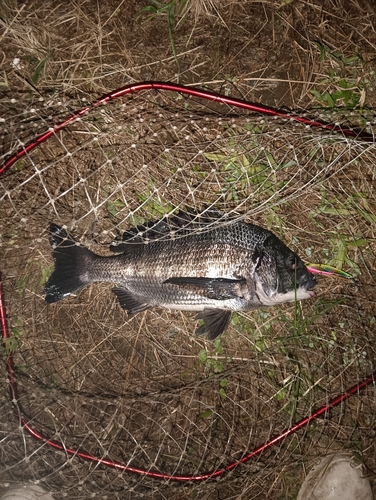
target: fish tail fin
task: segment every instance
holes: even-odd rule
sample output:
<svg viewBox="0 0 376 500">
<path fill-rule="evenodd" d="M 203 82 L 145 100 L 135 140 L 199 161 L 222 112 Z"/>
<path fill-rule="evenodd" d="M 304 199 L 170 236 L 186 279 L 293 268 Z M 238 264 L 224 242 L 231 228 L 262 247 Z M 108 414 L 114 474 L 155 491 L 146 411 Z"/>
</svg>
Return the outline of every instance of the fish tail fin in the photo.
<svg viewBox="0 0 376 500">
<path fill-rule="evenodd" d="M 45 301 L 48 303 L 54 303 L 75 292 L 81 289 L 93 281 L 89 276 L 90 265 L 97 256 L 92 252 L 86 248 L 78 245 L 67 233 L 64 229 L 54 224 L 50 224 L 50 240 L 53 251 L 52 253 L 55 264 L 54 270 L 47 282 L 44 289 L 45 294 Z"/>
</svg>

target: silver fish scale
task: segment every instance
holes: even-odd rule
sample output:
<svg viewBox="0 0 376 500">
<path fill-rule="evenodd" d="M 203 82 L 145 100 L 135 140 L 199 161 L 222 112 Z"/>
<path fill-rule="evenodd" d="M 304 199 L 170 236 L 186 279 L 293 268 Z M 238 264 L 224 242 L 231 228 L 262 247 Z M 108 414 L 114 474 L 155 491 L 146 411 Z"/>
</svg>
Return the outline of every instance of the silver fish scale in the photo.
<svg viewBox="0 0 376 500">
<path fill-rule="evenodd" d="M 112 290 L 116 295 L 121 307 L 130 314 L 135 314 L 155 306 L 185 310 L 200 311 L 196 318 L 204 321 L 197 331 L 198 336 L 206 332 L 208 339 L 213 340 L 225 331 L 231 319 L 231 311 L 247 310 L 262 306 L 269 306 L 288 301 L 307 299 L 312 296 L 311 288 L 317 283 L 298 256 L 272 233 L 260 227 L 242 222 L 234 222 L 208 231 L 203 227 L 193 232 L 192 227 L 178 228 L 174 235 L 166 232 L 163 225 L 164 240 L 158 240 L 152 237 L 147 245 L 140 239 L 135 243 L 130 243 L 125 237 L 117 248 L 124 253 L 107 257 L 102 257 L 79 245 L 60 227 L 55 224 L 50 225 L 51 242 L 55 267 L 45 286 L 46 303 L 56 302 L 96 281 L 117 284 Z"/>
<path fill-rule="evenodd" d="M 250 224 L 242 223 L 235 223 L 206 232 L 192 234 L 178 239 L 137 245 L 131 244 L 125 253 L 114 257 L 97 259 L 91 273 L 94 281 L 111 281 L 127 288 L 135 297 L 147 299 L 150 304 L 178 309 L 201 310 L 205 307 L 218 307 L 218 300 L 211 299 L 196 291 L 163 282 L 172 277 L 214 278 L 222 278 L 236 280 L 252 277 L 254 266 L 252 258 L 257 244 L 261 244 L 272 234 L 268 231 Z M 221 308 L 236 310 L 244 308 L 244 299 L 232 298 L 221 302 Z M 260 304 L 254 296 L 254 284 L 251 280 L 248 285 L 248 301 Z"/>
<path fill-rule="evenodd" d="M 152 242 L 148 244 L 128 245 L 127 251 L 123 254 L 98 260 L 95 265 L 96 279 L 103 280 L 107 278 L 111 281 L 126 285 L 141 278 L 147 278 L 160 283 L 171 277 L 201 277 L 238 279 L 242 276 L 249 275 L 249 271 L 252 266 L 252 259 L 256 246 L 262 244 L 272 233 L 251 224 L 237 223 L 221 227 L 208 232 L 197 233 L 173 240 Z"/>
</svg>

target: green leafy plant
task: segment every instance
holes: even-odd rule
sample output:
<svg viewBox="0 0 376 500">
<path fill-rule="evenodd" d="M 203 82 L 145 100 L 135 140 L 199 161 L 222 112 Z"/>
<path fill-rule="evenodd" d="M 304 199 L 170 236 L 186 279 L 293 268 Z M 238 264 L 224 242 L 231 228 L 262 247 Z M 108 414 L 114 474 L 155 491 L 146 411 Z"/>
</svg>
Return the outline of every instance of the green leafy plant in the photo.
<svg viewBox="0 0 376 500">
<path fill-rule="evenodd" d="M 210 409 L 206 409 L 205 411 L 199 414 L 199 418 L 204 419 L 211 417 L 213 415 L 213 411 Z"/>
<path fill-rule="evenodd" d="M 323 215 L 349 217 L 360 217 L 370 224 L 375 224 L 376 218 L 372 211 L 365 193 L 358 192 L 348 195 L 336 194 L 336 196 L 328 197 L 327 191 L 324 186 L 321 186 L 320 193 L 320 204 L 316 209 L 312 210 L 311 215 L 321 228 L 320 217 Z M 371 241 L 369 238 L 365 237 L 361 234 L 353 235 L 346 234 L 347 230 L 346 224 L 342 222 L 341 224 L 336 224 L 336 229 L 330 233 L 327 241 L 329 245 L 321 250 L 328 259 L 327 264 L 335 267 L 341 269 L 346 265 L 350 267 L 353 274 L 360 274 L 360 268 L 350 255 L 350 251 L 359 248 L 365 249 Z M 307 256 L 310 257 L 308 253 L 310 249 L 306 249 Z"/>
<path fill-rule="evenodd" d="M 200 349 L 198 356 L 199 360 L 205 367 L 205 371 L 208 373 L 220 373 L 223 371 L 224 363 L 223 352 L 223 348 L 220 342 L 220 338 L 218 338 L 213 342 L 214 352 L 211 353 L 205 349 Z"/>
<path fill-rule="evenodd" d="M 338 234 L 339 235 L 334 235 L 330 238 L 329 242 L 332 249 L 333 258 L 329 261 L 329 265 L 332 265 L 338 269 L 342 269 L 345 264 L 353 269 L 352 273 L 359 275 L 360 271 L 358 264 L 350 258 L 349 253 L 350 248 L 359 248 L 367 246 L 370 240 L 362 237 L 356 238 L 349 236 Z"/>
<path fill-rule="evenodd" d="M 206 349 L 201 349 L 198 354 L 199 363 L 204 366 L 205 372 L 208 376 L 215 375 L 222 373 L 225 367 L 226 363 L 230 363 L 232 360 L 231 358 L 224 355 L 224 349 L 221 343 L 221 339 L 217 338 L 213 343 L 214 350 L 211 352 Z M 225 399 L 227 396 L 226 390 L 229 384 L 229 380 L 226 378 L 224 378 L 219 381 L 219 386 L 218 391 L 221 399 Z M 201 418 L 206 418 L 212 414 L 212 410 L 207 410 L 198 416 Z"/>
<path fill-rule="evenodd" d="M 319 83 L 325 84 L 331 81 L 337 86 L 337 89 L 331 92 L 327 91 L 321 92 L 316 88 L 311 89 L 310 92 L 322 105 L 332 109 L 336 108 L 340 106 L 344 106 L 347 108 L 354 108 L 360 105 L 362 97 L 362 87 L 354 81 L 350 81 L 343 79 L 338 79 L 334 78 L 329 80 L 323 80 Z"/>
<path fill-rule="evenodd" d="M 322 64 L 325 60 L 330 59 L 334 60 L 335 62 L 343 64 L 345 66 L 349 66 L 362 60 L 359 54 L 354 54 L 350 56 L 346 56 L 342 51 L 336 50 L 332 50 L 328 45 L 316 41 L 314 43 L 318 49 L 320 53 L 320 61 Z"/>
<path fill-rule="evenodd" d="M 352 67 L 357 63 L 363 62 L 359 54 L 353 54 L 347 57 L 342 51 L 332 50 L 325 44 L 315 42 L 320 54 L 320 62 L 323 63 L 328 60 L 333 61 L 336 68 L 330 70 L 327 77 L 318 82 L 318 86 L 335 87 L 335 90 L 326 90 L 322 91 L 315 87 L 309 91 L 320 104 L 331 109 L 334 109 L 339 107 L 354 108 L 358 106 L 363 106 L 365 96 L 364 85 L 360 83 L 357 71 L 353 70 L 351 75 L 345 78 L 341 75 L 342 69 Z"/>
<path fill-rule="evenodd" d="M 45 266 L 40 265 L 41 273 L 41 277 L 39 282 L 39 286 L 43 286 L 51 274 L 53 270 L 54 266 L 52 263 L 51 265 Z"/>
<path fill-rule="evenodd" d="M 227 174 L 223 183 L 223 189 L 227 194 L 227 200 L 238 202 L 240 198 L 246 196 L 249 189 L 253 192 L 262 192 L 264 196 L 273 196 L 277 191 L 283 187 L 285 181 L 277 181 L 275 171 L 281 169 L 288 168 L 295 165 L 295 159 L 278 165 L 273 156 L 270 152 L 265 150 L 256 157 L 252 157 L 248 154 L 243 153 L 239 153 L 237 145 L 230 143 L 229 150 L 229 154 L 223 153 L 205 153 L 204 155 L 208 160 L 217 162 L 221 170 Z M 255 147 L 255 151 L 259 151 L 259 147 Z M 262 153 L 263 157 L 259 158 Z"/>
<path fill-rule="evenodd" d="M 171 212 L 174 208 L 172 204 L 168 203 L 158 195 L 158 197 L 154 196 L 156 192 L 153 179 L 151 180 L 146 190 L 142 192 L 137 192 L 138 200 L 142 203 L 142 207 L 147 211 L 149 217 L 162 217 L 167 214 Z"/>
<path fill-rule="evenodd" d="M 220 381 L 220 385 L 219 394 L 222 399 L 224 399 L 227 397 L 226 390 L 227 387 L 229 382 L 228 379 L 223 379 Z"/>
<path fill-rule="evenodd" d="M 376 217 L 373 213 L 368 201 L 366 193 L 357 192 L 346 196 L 339 194 L 328 198 L 326 190 L 324 186 L 321 186 L 320 191 L 320 206 L 315 209 L 311 212 L 312 216 L 314 217 L 320 214 L 349 216 L 360 215 L 367 222 L 372 224 L 376 223 Z"/>
</svg>

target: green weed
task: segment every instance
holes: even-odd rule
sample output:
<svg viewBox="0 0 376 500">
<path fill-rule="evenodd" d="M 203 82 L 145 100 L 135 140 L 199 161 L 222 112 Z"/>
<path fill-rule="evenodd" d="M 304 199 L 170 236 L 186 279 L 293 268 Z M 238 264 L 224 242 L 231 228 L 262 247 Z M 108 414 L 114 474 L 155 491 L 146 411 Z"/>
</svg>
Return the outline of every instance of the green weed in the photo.
<svg viewBox="0 0 376 500">
<path fill-rule="evenodd" d="M 319 227 L 322 227 L 320 220 L 321 215 L 348 217 L 361 217 L 369 224 L 376 224 L 376 216 L 373 214 L 365 193 L 360 192 L 349 195 L 338 194 L 329 197 L 324 186 L 320 187 L 320 204 L 316 209 L 312 210 L 311 215 Z M 372 240 L 361 235 L 346 235 L 347 225 L 344 221 L 339 224 L 335 224 L 337 229 L 329 235 L 328 240 L 329 244 L 327 248 L 322 248 L 322 252 L 328 259 L 327 264 L 337 268 L 341 269 L 346 265 L 352 268 L 354 274 L 360 274 L 360 269 L 356 262 L 350 256 L 350 251 L 359 248 L 365 248 Z M 312 249 L 306 249 L 307 256 L 311 258 Z"/>
<path fill-rule="evenodd" d="M 113 200 L 108 200 L 107 205 L 107 209 L 110 215 L 115 216 L 117 216 L 118 212 L 125 207 L 125 205 L 120 198 L 117 198 Z"/>
<path fill-rule="evenodd" d="M 309 315 L 304 315 L 301 302 L 295 301 L 294 306 L 294 314 L 292 319 L 286 314 L 282 308 L 279 310 L 278 319 L 281 322 L 286 326 L 283 330 L 287 333 L 282 337 L 277 337 L 273 340 L 279 343 L 279 345 L 283 347 L 282 354 L 284 354 L 284 343 L 293 339 L 295 343 L 299 342 L 308 347 L 315 347 L 312 343 L 316 337 L 312 332 L 312 327 L 318 319 L 327 315 L 334 308 L 341 303 L 341 300 L 325 300 L 317 299 L 314 308 Z"/>
<path fill-rule="evenodd" d="M 226 390 L 225 390 L 227 387 L 229 382 L 228 379 L 223 379 L 220 381 L 220 385 L 219 394 L 222 399 L 224 399 L 227 397 Z"/>
<path fill-rule="evenodd" d="M 293 316 L 283 307 L 279 308 L 277 318 L 273 321 L 273 314 L 262 310 L 254 313 L 258 315 L 262 314 L 258 321 L 259 327 L 256 338 L 252 338 L 252 343 L 256 352 L 260 355 L 272 347 L 274 351 L 278 351 L 282 358 L 288 362 L 289 366 L 287 377 L 281 380 L 281 370 L 277 368 L 268 368 L 265 373 L 275 388 L 275 399 L 283 404 L 282 408 L 289 416 L 294 421 L 300 402 L 310 388 L 317 385 L 315 378 L 315 371 L 311 365 L 308 370 L 305 363 L 301 362 L 299 354 L 295 354 L 296 349 L 323 349 L 323 340 L 317 335 L 315 326 L 319 318 L 326 317 L 341 301 L 326 301 L 318 299 L 311 313 L 305 315 L 301 302 L 295 301 Z M 335 344 L 336 339 L 335 335 L 328 342 L 332 341 L 329 348 Z M 283 331 L 283 335 L 277 337 L 273 333 Z M 326 350 L 329 343 L 325 343 Z"/>
<path fill-rule="evenodd" d="M 15 164 L 13 168 L 17 171 L 22 171 L 25 165 L 25 161 L 21 159 L 22 160 L 18 160 Z"/>
<path fill-rule="evenodd" d="M 362 59 L 359 54 L 354 54 L 350 56 L 346 56 L 342 51 L 332 50 L 325 44 L 316 41 L 314 42 L 320 53 L 320 62 L 322 63 L 326 61 L 327 59 L 331 59 L 335 61 L 335 62 L 344 66 L 350 66 L 357 62 L 362 61 Z"/>
<path fill-rule="evenodd" d="M 156 0 L 150 0 L 151 4 L 147 6 L 140 10 L 138 15 L 142 15 L 144 13 L 151 13 L 147 20 L 153 19 L 157 16 L 166 16 L 169 39 L 172 52 L 179 72 L 180 72 L 180 65 L 178 60 L 175 42 L 174 38 L 175 20 L 177 14 L 180 14 L 189 0 L 171 0 L 169 3 L 165 4 Z"/>
<path fill-rule="evenodd" d="M 367 246 L 370 240 L 363 238 L 355 238 L 340 234 L 336 234 L 329 239 L 329 243 L 331 247 L 333 258 L 327 263 L 341 270 L 345 264 L 353 269 L 352 273 L 358 276 L 361 272 L 360 269 L 356 262 L 351 259 L 349 255 L 349 250 L 353 248 L 359 248 Z"/>
<path fill-rule="evenodd" d="M 30 280 L 31 275 L 35 273 L 40 276 L 39 279 L 38 286 L 41 287 L 44 285 L 48 278 L 51 274 L 53 270 L 54 266 L 53 264 L 46 265 L 38 261 L 28 260 L 27 263 L 29 267 L 28 274 L 18 279 L 15 290 L 20 297 L 24 297 L 25 292 L 29 286 Z"/>
<path fill-rule="evenodd" d="M 207 375 L 219 374 L 223 372 L 226 364 L 231 362 L 233 360 L 231 358 L 224 355 L 224 349 L 221 343 L 220 337 L 213 342 L 213 352 L 206 349 L 201 349 L 198 354 L 199 363 L 204 366 L 204 370 Z M 227 398 L 226 389 L 228 386 L 229 382 L 227 378 L 222 378 L 219 383 L 219 396 L 223 399 Z M 206 416 L 200 415 L 200 418 L 206 418 L 210 415 L 204 412 Z"/>
<path fill-rule="evenodd" d="M 331 91 L 326 90 L 322 91 L 315 87 L 309 91 L 320 104 L 331 109 L 342 107 L 353 109 L 358 106 L 363 106 L 365 97 L 364 86 L 359 81 L 357 71 L 353 71 L 353 77 L 345 78 L 339 75 L 341 68 L 351 67 L 357 63 L 362 62 L 360 55 L 356 54 L 346 56 L 342 51 L 332 51 L 327 45 L 316 42 L 315 43 L 320 53 L 320 62 L 323 63 L 329 59 L 335 63 L 336 69 L 330 69 L 327 77 L 318 82 L 318 85 L 327 87 L 328 85 L 331 87 L 335 86 L 335 90 Z"/>
<path fill-rule="evenodd" d="M 205 419 L 212 416 L 213 412 L 211 409 L 206 409 L 205 411 L 200 414 L 199 413 L 199 418 L 204 419 Z"/>
<path fill-rule="evenodd" d="M 0 352 L 5 359 L 9 357 L 16 350 L 21 347 L 24 334 L 22 323 L 16 315 L 12 319 L 12 325 L 10 328 L 10 336 L 7 338 L 3 338 L 2 346 L 0 343 Z"/>
<path fill-rule="evenodd" d="M 264 132 L 266 125 L 261 125 L 253 123 L 245 123 L 244 122 L 243 127 L 252 134 L 261 134 Z"/>
<path fill-rule="evenodd" d="M 205 367 L 205 373 L 222 373 L 224 366 L 223 352 L 223 348 L 220 342 L 220 338 L 218 338 L 213 342 L 214 352 L 210 352 L 206 349 L 200 350 L 198 356 L 199 360 Z M 220 356 L 220 358 L 217 357 Z"/>
<path fill-rule="evenodd" d="M 9 84 L 6 72 L 4 70 L 3 73 L 3 81 L 0 81 L 0 87 L 7 88 L 9 88 Z"/>
<path fill-rule="evenodd" d="M 167 214 L 172 212 L 174 208 L 172 204 L 168 203 L 160 197 L 159 193 L 156 199 L 156 190 L 153 181 L 150 181 L 149 185 L 146 191 L 136 193 L 139 201 L 142 203 L 142 207 L 148 212 L 149 216 L 160 218 Z"/>
<path fill-rule="evenodd" d="M 28 275 L 21 277 L 18 281 L 16 287 L 16 293 L 21 297 L 23 297 L 27 287 L 29 283 L 29 275 Z"/>
<path fill-rule="evenodd" d="M 238 202 L 242 198 L 247 196 L 249 190 L 255 193 L 262 192 L 263 196 L 271 197 L 280 189 L 284 186 L 285 182 L 277 180 L 276 171 L 295 165 L 295 159 L 286 163 L 278 164 L 271 153 L 265 150 L 256 157 L 252 157 L 248 154 L 238 152 L 238 146 L 231 147 L 231 142 L 229 146 L 229 153 L 205 153 L 204 155 L 208 160 L 216 162 L 220 168 L 225 174 L 222 191 L 226 192 L 226 200 Z M 263 154 L 263 158 L 258 157 Z M 233 150 L 237 152 L 230 152 Z"/>
<path fill-rule="evenodd" d="M 113 191 L 109 185 L 106 185 L 103 190 L 104 198 L 107 199 L 107 210 L 110 216 L 115 217 L 119 214 L 117 213 L 122 210 L 125 206 L 124 202 L 118 197 L 114 197 L 110 198 L 110 193 L 114 192 Z"/>
<path fill-rule="evenodd" d="M 51 57 L 53 53 L 53 51 L 48 51 L 46 57 L 40 61 L 38 61 L 38 63 L 31 77 L 31 79 L 32 83 L 36 86 L 38 83 L 43 70 Z"/>
<path fill-rule="evenodd" d="M 39 282 L 39 286 L 42 287 L 45 283 L 51 274 L 54 268 L 54 266 L 53 264 L 46 266 L 45 266 L 38 262 L 39 263 L 37 263 L 40 268 L 41 272 L 41 277 Z"/>
</svg>

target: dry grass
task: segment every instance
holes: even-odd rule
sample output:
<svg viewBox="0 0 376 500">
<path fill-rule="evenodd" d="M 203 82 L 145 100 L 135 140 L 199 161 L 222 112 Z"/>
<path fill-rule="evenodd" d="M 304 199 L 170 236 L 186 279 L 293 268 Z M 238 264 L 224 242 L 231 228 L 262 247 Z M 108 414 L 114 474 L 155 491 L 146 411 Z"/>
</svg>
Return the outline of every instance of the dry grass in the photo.
<svg viewBox="0 0 376 500">
<path fill-rule="evenodd" d="M 304 129 L 301 125 L 260 119 L 173 95 L 146 92 L 96 110 L 28 155 L 0 180 L 0 261 L 12 334 L 18 338 L 15 359 L 22 407 L 27 419 L 49 436 L 71 446 L 137 466 L 187 474 L 205 472 L 235 460 L 375 370 L 375 299 L 376 263 L 375 146 Z M 176 15 L 173 36 L 180 73 L 171 49 L 165 13 L 152 18 L 138 14 L 148 2 L 49 2 L 49 6 L 11 2 L 2 3 L 3 98 L 0 107 L 2 152 L 5 156 L 84 103 L 125 83 L 147 79 L 170 80 L 189 84 L 202 82 L 217 90 L 270 104 L 305 108 L 334 101 L 337 108 L 346 99 L 374 107 L 374 12 L 365 17 L 360 4 L 344 2 L 223 2 L 188 1 Z M 310 302 L 242 315 L 234 320 L 227 334 L 216 347 L 194 336 L 193 314 L 155 310 L 127 319 L 105 285 L 93 286 L 59 304 L 46 307 L 41 285 L 52 264 L 46 229 L 49 222 L 64 223 L 79 240 L 103 254 L 116 234 L 141 221 L 186 206 L 200 207 L 207 202 L 229 212 L 241 213 L 274 231 L 309 261 L 338 263 L 357 276 L 354 283 L 321 278 L 316 298 Z M 315 458 L 330 449 L 346 449 L 360 456 L 372 474 L 376 470 L 374 386 L 314 424 L 216 482 L 179 486 L 129 475 L 66 457 L 30 439 L 18 427 L 6 390 L 0 395 L 6 417 L 1 425 L 0 469 L 3 481 L 41 480 L 58 498 L 135 498 L 254 498 L 294 499 L 305 472 Z M 335 120 L 373 129 L 373 112 L 336 110 Z"/>
</svg>

